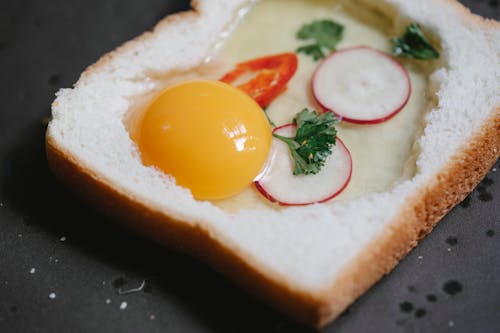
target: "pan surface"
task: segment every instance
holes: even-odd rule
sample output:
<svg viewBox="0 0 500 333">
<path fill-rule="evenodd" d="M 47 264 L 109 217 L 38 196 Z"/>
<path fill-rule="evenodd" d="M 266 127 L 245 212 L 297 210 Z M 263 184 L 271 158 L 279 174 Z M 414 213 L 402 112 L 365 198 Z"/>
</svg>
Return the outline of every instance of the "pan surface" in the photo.
<svg viewBox="0 0 500 333">
<path fill-rule="evenodd" d="M 44 132 L 50 104 L 57 89 L 71 86 L 85 67 L 97 60 L 101 55 L 153 26 L 164 15 L 189 8 L 187 1 L 161 0 L 136 1 L 128 0 L 21 0 L 1 0 L 0 6 L 0 332 L 310 332 L 237 289 L 221 276 L 196 261 L 153 244 L 115 224 L 79 201 L 54 179 L 47 166 L 44 149 Z M 500 170 L 498 161 L 487 177 L 469 197 L 442 220 L 438 227 L 387 276 L 357 301 L 324 332 L 500 332 Z M 490 18 L 500 19 L 498 0 L 463 0 L 472 10 Z"/>
</svg>

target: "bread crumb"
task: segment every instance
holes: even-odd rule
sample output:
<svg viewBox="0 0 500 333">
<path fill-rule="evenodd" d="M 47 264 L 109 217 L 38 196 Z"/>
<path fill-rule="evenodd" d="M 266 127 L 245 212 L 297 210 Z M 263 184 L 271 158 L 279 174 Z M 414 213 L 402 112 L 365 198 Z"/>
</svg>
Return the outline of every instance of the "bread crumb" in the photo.
<svg viewBox="0 0 500 333">
<path fill-rule="evenodd" d="M 156 318 L 154 314 L 151 314 L 149 317 L 150 320 L 155 320 L 155 318 Z"/>
<path fill-rule="evenodd" d="M 448 326 L 450 327 L 454 327 L 455 325 L 454 321 L 449 320 L 451 321 L 448 322 Z"/>
<path fill-rule="evenodd" d="M 60 239 L 61 243 L 62 242 L 66 241 L 66 237 L 64 236 L 63 235 Z"/>
<path fill-rule="evenodd" d="M 128 305 L 127 302 L 121 302 L 120 306 L 120 310 L 124 310 L 126 309 Z"/>
<path fill-rule="evenodd" d="M 424 256 L 420 255 L 417 257 L 419 260 L 423 259 L 423 257 Z"/>
<path fill-rule="evenodd" d="M 141 284 L 137 288 L 133 288 L 126 290 L 122 290 L 120 287 L 118 290 L 118 294 L 122 295 L 134 293 L 142 291 L 144 289 L 146 282 L 146 280 L 143 280 Z"/>
<path fill-rule="evenodd" d="M 29 272 L 30 274 L 34 274 L 36 271 L 36 269 L 35 268 L 31 268 Z"/>
<path fill-rule="evenodd" d="M 111 300 L 110 299 L 106 299 L 105 302 L 106 304 L 110 304 L 111 302 Z"/>
<path fill-rule="evenodd" d="M 56 298 L 56 294 L 53 292 L 48 295 L 49 299 L 55 299 Z"/>
</svg>

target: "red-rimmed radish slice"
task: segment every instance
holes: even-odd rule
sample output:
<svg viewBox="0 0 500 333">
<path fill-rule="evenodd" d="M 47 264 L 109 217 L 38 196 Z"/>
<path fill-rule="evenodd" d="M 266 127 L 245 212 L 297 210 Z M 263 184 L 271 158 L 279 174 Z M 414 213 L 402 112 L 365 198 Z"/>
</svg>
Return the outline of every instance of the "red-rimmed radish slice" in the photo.
<svg viewBox="0 0 500 333">
<path fill-rule="evenodd" d="M 336 145 L 332 147 L 332 153 L 327 159 L 324 165 L 319 173 L 315 175 L 293 175 L 293 168 L 294 164 L 288 147 L 285 143 L 278 139 L 274 138 L 272 145 L 271 156 L 266 169 L 259 179 L 255 183 L 257 189 L 269 200 L 285 206 L 304 205 L 327 202 L 332 199 L 343 191 L 347 186 L 351 178 L 352 170 L 352 159 L 350 153 L 342 141 L 337 137 Z M 289 124 L 275 129 L 274 133 L 287 137 L 294 137 L 296 130 L 296 125 Z"/>
<path fill-rule="evenodd" d="M 408 102 L 411 92 L 411 82 L 408 72 L 403 66 L 390 56 L 380 51 L 365 47 L 357 47 L 336 51 L 321 63 L 314 74 L 312 81 L 313 94 L 318 103 L 325 109 L 333 112 L 345 121 L 360 124 L 374 124 L 387 121 L 401 111 Z"/>
</svg>

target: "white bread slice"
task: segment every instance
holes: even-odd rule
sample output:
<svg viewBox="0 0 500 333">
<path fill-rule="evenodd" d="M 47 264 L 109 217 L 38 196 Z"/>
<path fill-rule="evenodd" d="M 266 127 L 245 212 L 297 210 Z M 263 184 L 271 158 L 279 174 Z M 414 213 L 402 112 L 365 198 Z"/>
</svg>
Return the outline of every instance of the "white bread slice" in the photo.
<svg viewBox="0 0 500 333">
<path fill-rule="evenodd" d="M 107 55 L 86 70 L 73 88 L 60 90 L 52 108 L 52 119 L 47 130 L 46 147 L 49 164 L 56 175 L 83 198 L 105 212 L 157 241 L 200 258 L 247 290 L 303 323 L 321 327 L 337 316 L 353 301 L 393 267 L 447 212 L 470 192 L 500 155 L 500 26 L 497 22 L 481 20 L 452 0 L 424 0 L 416 1 L 394 0 L 362 0 L 364 4 L 396 16 L 394 25 L 402 32 L 404 22 L 417 21 L 441 40 L 443 65 L 432 76 L 432 84 L 438 89 L 439 105 L 427 115 L 424 133 L 418 143 L 420 151 L 417 162 L 417 174 L 411 180 L 398 184 L 386 193 L 371 194 L 355 199 L 305 207 L 292 207 L 278 211 L 270 209 L 246 210 L 230 214 L 210 203 L 195 201 L 188 191 L 176 186 L 173 180 L 156 170 L 143 165 L 123 123 L 123 118 L 135 98 L 155 88 L 148 77 L 194 68 L 204 60 L 222 30 L 236 18 L 243 5 L 256 1 L 233 0 L 199 0 L 193 3 L 195 10 L 165 18 L 152 32 L 148 32 Z"/>
</svg>

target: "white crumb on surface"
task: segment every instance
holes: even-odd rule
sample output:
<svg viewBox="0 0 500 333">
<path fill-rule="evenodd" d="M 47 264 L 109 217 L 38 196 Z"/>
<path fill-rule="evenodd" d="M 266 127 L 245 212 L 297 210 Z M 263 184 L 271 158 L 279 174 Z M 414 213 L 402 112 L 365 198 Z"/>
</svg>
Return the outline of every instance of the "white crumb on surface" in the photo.
<svg viewBox="0 0 500 333">
<path fill-rule="evenodd" d="M 48 295 L 49 299 L 55 299 L 56 298 L 56 294 L 53 292 Z"/>
<path fill-rule="evenodd" d="M 49 262 L 51 262 L 58 263 L 59 261 L 59 259 L 57 258 L 55 258 L 52 256 L 49 257 Z"/>
<path fill-rule="evenodd" d="M 111 300 L 110 299 L 106 299 L 105 302 L 106 304 L 110 304 L 111 302 Z"/>
<path fill-rule="evenodd" d="M 420 254 L 417 258 L 420 260 L 424 259 L 423 258 L 422 254 L 421 256 Z"/>
<path fill-rule="evenodd" d="M 125 301 L 121 302 L 120 307 L 119 306 L 120 310 L 124 310 L 126 309 L 128 305 L 127 302 L 123 302 Z"/>
<path fill-rule="evenodd" d="M 67 238 L 65 237 L 67 236 L 62 236 L 60 239 L 61 242 L 65 242 Z"/>
<path fill-rule="evenodd" d="M 454 327 L 455 325 L 454 321 L 449 320 L 451 321 L 448 322 L 448 326 L 450 327 Z"/>
<path fill-rule="evenodd" d="M 132 288 L 127 290 L 122 290 L 120 287 L 118 290 L 118 294 L 122 295 L 134 293 L 142 291 L 144 289 L 146 282 L 146 280 L 143 280 L 140 285 L 136 288 Z"/>
<path fill-rule="evenodd" d="M 451 248 L 447 248 L 447 251 L 450 252 L 451 252 L 452 249 Z"/>
<path fill-rule="evenodd" d="M 29 272 L 31 274 L 35 274 L 36 270 L 35 268 L 31 268 Z"/>
<path fill-rule="evenodd" d="M 154 314 L 151 314 L 149 317 L 150 320 L 155 320 L 156 318 Z"/>
</svg>

